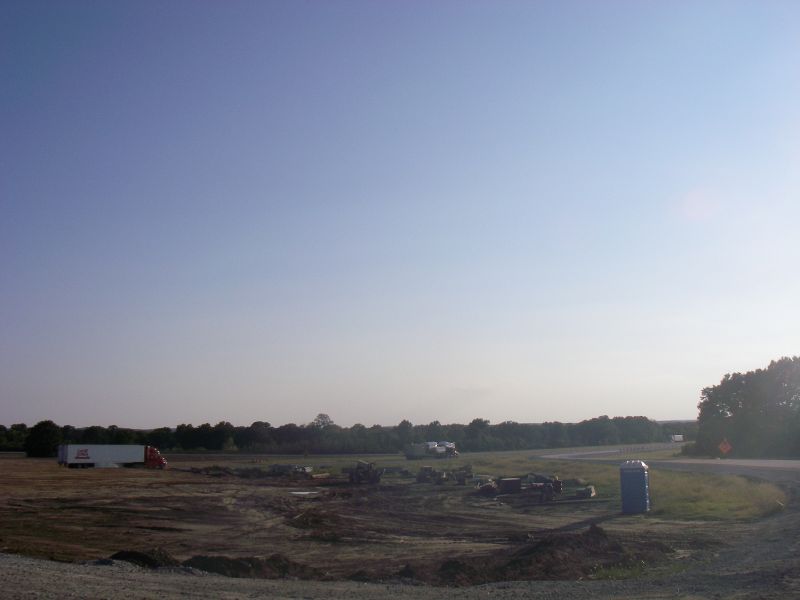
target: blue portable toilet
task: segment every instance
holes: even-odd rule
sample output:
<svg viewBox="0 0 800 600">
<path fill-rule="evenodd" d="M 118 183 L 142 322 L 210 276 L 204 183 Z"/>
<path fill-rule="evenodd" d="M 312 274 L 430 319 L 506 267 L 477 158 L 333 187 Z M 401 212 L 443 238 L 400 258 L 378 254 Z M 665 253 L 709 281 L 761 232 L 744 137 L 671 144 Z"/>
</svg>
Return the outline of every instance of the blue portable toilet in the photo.
<svg viewBox="0 0 800 600">
<path fill-rule="evenodd" d="M 650 508 L 648 467 L 643 461 L 637 460 L 628 460 L 620 465 L 620 475 L 622 506 L 622 512 L 625 514 L 636 514 L 648 512 Z"/>
</svg>

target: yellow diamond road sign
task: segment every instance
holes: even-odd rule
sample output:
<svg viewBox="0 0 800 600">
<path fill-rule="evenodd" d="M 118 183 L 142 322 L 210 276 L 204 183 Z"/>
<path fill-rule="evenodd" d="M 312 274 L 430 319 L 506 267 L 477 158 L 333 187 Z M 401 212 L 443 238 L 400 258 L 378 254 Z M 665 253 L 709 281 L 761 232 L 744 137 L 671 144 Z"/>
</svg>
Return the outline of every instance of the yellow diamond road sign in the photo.
<svg viewBox="0 0 800 600">
<path fill-rule="evenodd" d="M 718 447 L 721 452 L 725 455 L 729 453 L 732 449 L 732 445 L 726 440 L 728 439 L 723 439 L 723 440 L 719 445 Z"/>
</svg>

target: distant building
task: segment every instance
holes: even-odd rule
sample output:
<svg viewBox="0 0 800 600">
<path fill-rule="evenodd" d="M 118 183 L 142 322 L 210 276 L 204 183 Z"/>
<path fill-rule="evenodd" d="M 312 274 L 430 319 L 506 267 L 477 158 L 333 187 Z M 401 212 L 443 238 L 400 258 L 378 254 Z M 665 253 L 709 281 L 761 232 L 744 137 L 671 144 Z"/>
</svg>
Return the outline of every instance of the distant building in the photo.
<svg viewBox="0 0 800 600">
<path fill-rule="evenodd" d="M 672 442 L 683 442 L 684 440 L 684 435 L 680 434 L 673 434 L 670 436 Z"/>
</svg>

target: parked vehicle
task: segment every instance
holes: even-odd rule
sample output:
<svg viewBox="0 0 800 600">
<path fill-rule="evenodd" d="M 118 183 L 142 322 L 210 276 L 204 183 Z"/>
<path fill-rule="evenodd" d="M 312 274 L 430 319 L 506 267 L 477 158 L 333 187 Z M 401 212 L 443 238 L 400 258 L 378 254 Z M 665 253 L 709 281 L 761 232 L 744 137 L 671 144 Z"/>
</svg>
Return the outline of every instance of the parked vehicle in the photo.
<svg viewBox="0 0 800 600">
<path fill-rule="evenodd" d="M 427 458 L 449 458 L 458 456 L 455 443 L 446 441 L 430 441 L 428 442 L 414 443 L 407 445 L 404 449 L 404 453 L 409 460 Z"/>
<path fill-rule="evenodd" d="M 273 464 L 269 466 L 267 474 L 271 476 L 310 478 L 313 478 L 313 468 L 314 467 L 294 464 Z"/>
<path fill-rule="evenodd" d="M 355 466 L 351 468 L 345 468 L 342 472 L 349 474 L 349 479 L 350 483 L 360 484 L 364 483 L 375 484 L 379 483 L 381 478 L 384 473 L 384 469 L 376 467 L 374 463 L 358 460 Z"/>
<path fill-rule="evenodd" d="M 158 449 L 152 446 L 112 444 L 65 444 L 58 447 L 58 464 L 70 468 L 134 466 L 141 465 L 150 468 L 166 469 L 167 461 L 160 453 Z"/>
<path fill-rule="evenodd" d="M 429 483 L 442 484 L 448 480 L 448 472 L 437 470 L 429 465 L 421 467 L 421 468 L 417 475 L 416 480 L 419 483 Z"/>
</svg>

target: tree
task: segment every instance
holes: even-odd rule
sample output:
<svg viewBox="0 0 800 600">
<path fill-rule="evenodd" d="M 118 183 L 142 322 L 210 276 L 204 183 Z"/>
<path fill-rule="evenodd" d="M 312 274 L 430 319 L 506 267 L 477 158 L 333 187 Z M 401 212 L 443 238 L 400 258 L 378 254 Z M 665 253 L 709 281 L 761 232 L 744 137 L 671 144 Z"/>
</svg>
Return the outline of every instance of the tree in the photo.
<svg viewBox="0 0 800 600">
<path fill-rule="evenodd" d="M 491 449 L 491 445 L 489 444 L 488 435 L 490 424 L 488 420 L 480 418 L 474 418 L 466 428 L 465 445 L 465 449 L 475 451 Z"/>
<path fill-rule="evenodd" d="M 80 443 L 85 444 L 105 444 L 110 442 L 106 428 L 99 426 L 91 426 L 82 430 L 80 438 Z"/>
<path fill-rule="evenodd" d="M 311 423 L 311 426 L 321 429 L 325 429 L 324 428 L 334 424 L 333 420 L 325 413 L 319 413 Z"/>
<path fill-rule="evenodd" d="M 601 445 L 616 444 L 620 442 L 619 433 L 613 421 L 607 415 L 603 415 L 589 420 L 585 420 L 576 425 L 576 430 L 580 444 L 585 445 Z"/>
<path fill-rule="evenodd" d="M 132 430 L 124 428 L 120 428 L 115 425 L 110 425 L 107 429 L 107 438 L 111 444 L 134 444 L 138 442 L 136 433 Z"/>
<path fill-rule="evenodd" d="M 543 424 L 546 447 L 552 448 L 563 447 L 570 445 L 569 431 L 566 425 L 560 422 L 547 422 Z"/>
<path fill-rule="evenodd" d="M 5 432 L 6 442 L 5 449 L 10 450 L 23 450 L 25 440 L 28 434 L 28 427 L 23 423 L 17 423 L 19 424 L 14 424 Z"/>
<path fill-rule="evenodd" d="M 181 424 L 177 426 L 175 433 L 175 438 L 176 442 L 181 449 L 186 450 L 196 448 L 195 439 L 195 430 L 192 424 Z"/>
<path fill-rule="evenodd" d="M 234 442 L 237 448 L 260 451 L 264 451 L 271 441 L 271 427 L 270 423 L 261 421 L 255 421 L 248 427 L 236 427 L 234 431 Z"/>
<path fill-rule="evenodd" d="M 171 429 L 167 427 L 163 427 L 152 430 L 145 435 L 145 440 L 148 445 L 153 446 L 162 450 L 175 447 L 176 443 L 175 436 Z"/>
<path fill-rule="evenodd" d="M 234 437 L 235 428 L 231 423 L 222 421 L 213 427 L 213 431 L 211 435 L 211 445 L 206 447 L 210 449 L 221 450 L 235 450 Z"/>
<path fill-rule="evenodd" d="M 413 426 L 411 422 L 405 419 L 404 419 L 394 428 L 401 448 L 410 444 L 413 440 Z"/>
<path fill-rule="evenodd" d="M 214 428 L 208 423 L 203 423 L 195 429 L 193 433 L 194 437 L 194 448 L 211 449 L 220 449 L 215 447 L 215 443 L 216 439 L 214 433 Z"/>
<path fill-rule="evenodd" d="M 426 435 L 427 441 L 438 441 L 444 439 L 444 429 L 441 424 L 438 420 L 434 420 L 426 426 Z"/>
<path fill-rule="evenodd" d="M 696 451 L 706 454 L 717 454 L 719 445 L 724 438 L 732 445 L 734 455 L 754 457 L 769 456 L 797 456 L 800 452 L 800 362 L 800 357 L 784 357 L 769 364 L 767 368 L 743 373 L 726 374 L 719 384 L 702 389 L 699 411 Z"/>
<path fill-rule="evenodd" d="M 281 450 L 288 452 L 299 452 L 305 450 L 304 439 L 304 429 L 293 423 L 287 423 L 275 429 L 272 433 L 274 437 L 275 441 L 278 446 L 282 446 Z"/>
<path fill-rule="evenodd" d="M 47 457 L 56 456 L 58 447 L 62 440 L 62 435 L 61 428 L 52 421 L 46 420 L 38 423 L 31 428 L 26 439 L 24 446 L 25 451 L 29 457 Z"/>
<path fill-rule="evenodd" d="M 62 443 L 75 443 L 79 438 L 79 434 L 78 430 L 74 427 L 70 425 L 65 425 L 61 427 Z"/>
</svg>

